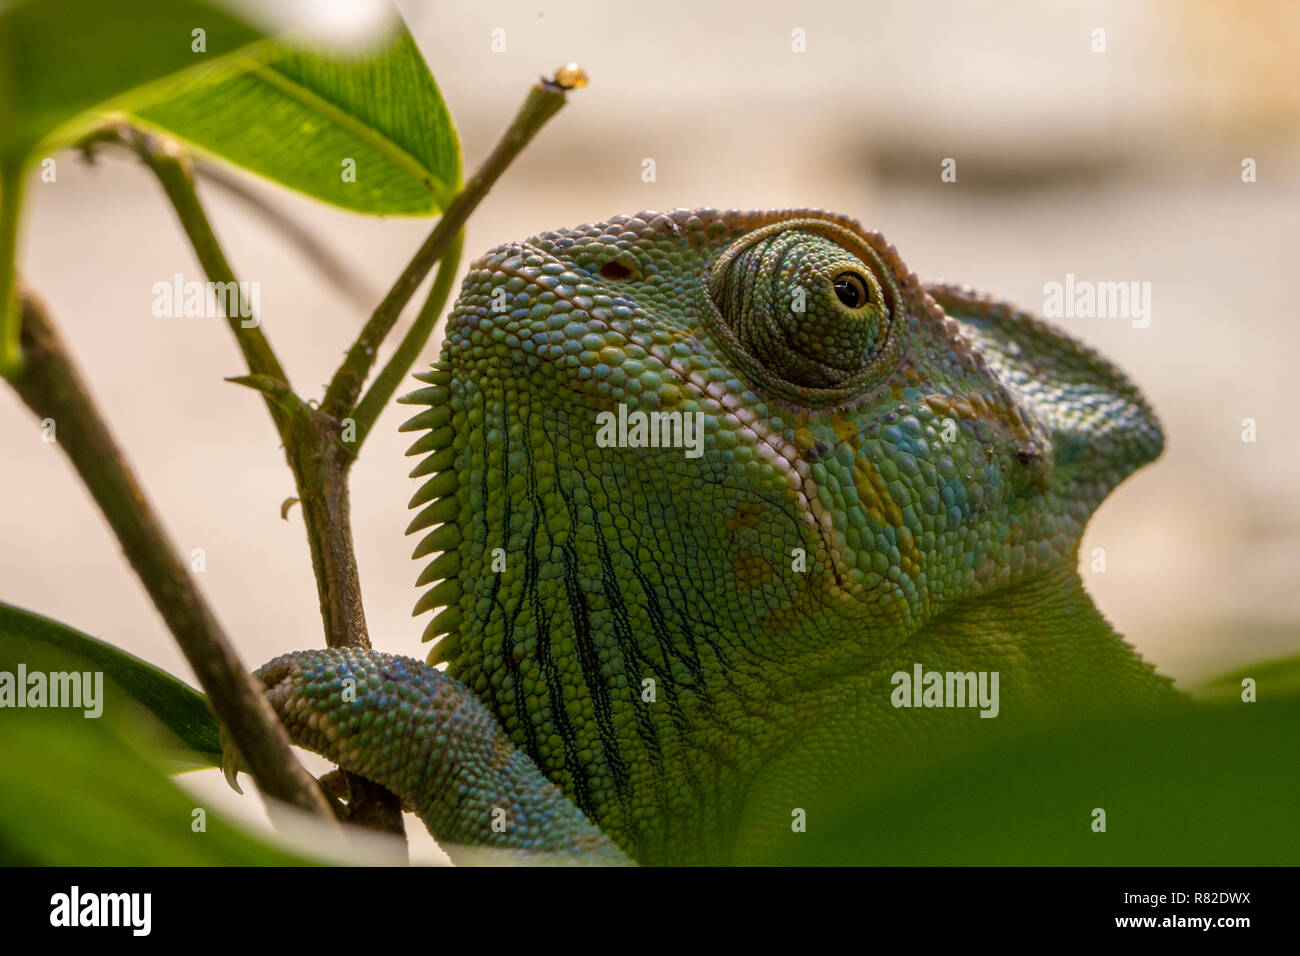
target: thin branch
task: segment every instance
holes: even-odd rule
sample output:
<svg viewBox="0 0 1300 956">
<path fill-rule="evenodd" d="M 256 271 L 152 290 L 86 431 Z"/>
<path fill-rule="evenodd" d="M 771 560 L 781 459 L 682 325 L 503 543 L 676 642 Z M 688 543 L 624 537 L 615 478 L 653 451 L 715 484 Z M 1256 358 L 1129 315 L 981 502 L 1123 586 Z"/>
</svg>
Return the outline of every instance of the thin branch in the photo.
<svg viewBox="0 0 1300 956">
<path fill-rule="evenodd" d="M 245 177 L 216 164 L 195 160 L 192 165 L 198 177 L 214 184 L 240 200 L 289 240 L 316 269 L 322 278 L 329 283 L 353 305 L 362 308 L 373 302 L 374 294 L 365 279 L 349 261 L 337 255 L 306 226 L 275 206 L 250 185 Z"/>
<path fill-rule="evenodd" d="M 235 317 L 230 324 L 252 374 L 233 380 L 262 392 L 280 433 L 302 506 L 327 642 L 330 647 L 370 647 L 351 531 L 348 472 L 358 446 L 424 346 L 448 298 L 460 257 L 463 224 L 507 167 L 548 120 L 565 104 L 567 90 L 586 84 L 582 70 L 571 65 L 534 85 L 507 131 L 472 178 L 448 206 L 436 226 L 366 324 L 330 383 L 319 409 L 296 398 L 277 359 L 256 324 L 247 327 Z M 197 197 L 189 160 L 175 144 L 128 128 L 118 128 L 117 139 L 131 146 L 161 182 L 211 282 L 234 282 L 234 276 Z M 434 263 L 444 260 L 424 308 L 360 404 L 356 405 L 379 348 Z M 350 778 L 354 798 L 348 806 L 350 818 L 400 834 L 403 830 L 399 804 L 391 793 L 358 778 Z"/>
<path fill-rule="evenodd" d="M 231 283 L 239 292 L 238 314 L 227 316 L 227 321 L 251 373 L 272 377 L 288 384 L 289 379 L 260 327 L 260 319 L 253 315 L 196 193 L 191 164 L 187 155 L 172 141 L 154 136 L 126 126 L 120 134 L 123 142 L 130 146 L 155 175 L 171 203 L 209 281 L 216 283 Z M 267 404 L 278 431 L 283 432 L 288 422 L 287 413 L 267 395 Z"/>
<path fill-rule="evenodd" d="M 296 397 L 278 360 L 258 327 L 245 327 L 237 317 L 229 323 L 252 374 L 231 379 L 261 392 L 281 439 L 302 507 L 327 646 L 370 647 L 351 530 L 347 464 L 351 459 L 340 446 L 341 424 Z M 130 146 L 157 177 L 172 204 L 208 278 L 211 282 L 234 282 L 234 276 L 195 191 L 188 157 L 173 143 L 127 127 L 117 127 L 117 140 Z M 347 819 L 399 836 L 405 836 L 400 801 L 382 788 L 357 778 L 352 780 L 354 800 L 346 807 Z"/>
<path fill-rule="evenodd" d="M 505 170 L 550 118 L 564 106 L 568 89 L 586 83 L 577 68 L 565 68 L 553 79 L 541 79 L 533 86 L 513 121 L 478 170 L 447 207 L 439 221 L 367 322 L 331 382 L 321 403 L 322 411 L 337 418 L 345 417 L 354 408 L 381 344 L 392 328 L 401 312 L 434 264 L 445 255 L 468 218 Z"/>
<path fill-rule="evenodd" d="M 347 471 L 351 459 L 342 446 L 340 423 L 305 405 L 301 414 L 293 416 L 285 433 L 285 451 L 296 481 L 315 574 L 326 642 L 329 647 L 370 647 L 350 522 L 350 500 Z"/>
<path fill-rule="evenodd" d="M 22 368 L 20 337 L 21 312 L 16 293 L 16 258 L 23 185 L 22 166 L 13 161 L 0 161 L 0 376 L 9 377 L 19 374 Z"/>
<path fill-rule="evenodd" d="M 296 397 L 282 368 L 258 327 L 246 328 L 237 319 L 229 322 L 252 374 L 229 379 L 262 392 L 280 434 L 303 507 L 327 643 L 329 647 L 370 647 L 350 530 L 350 505 L 343 461 L 348 459 L 340 444 L 341 424 Z M 223 282 L 236 280 L 195 192 L 188 159 L 172 142 L 126 127 L 119 134 L 120 140 L 130 145 L 161 182 L 210 281 Z"/>
<path fill-rule="evenodd" d="M 262 792 L 330 820 L 335 818 L 316 782 L 291 753 L 289 740 L 259 685 L 245 669 L 234 648 L 192 580 L 95 405 L 44 308 L 29 291 L 21 291 L 22 339 L 27 365 L 10 383 L 37 418 L 54 420 L 58 445 L 65 451 L 115 533 L 127 557 L 194 670 L 216 714 Z"/>
<path fill-rule="evenodd" d="M 433 286 L 414 322 L 393 354 L 365 393 L 352 416 L 355 422 L 355 441 L 349 445 L 351 456 L 356 456 L 378 417 L 408 373 L 426 344 L 449 298 L 462 253 L 464 236 L 463 231 L 456 238 L 441 260 Z"/>
</svg>

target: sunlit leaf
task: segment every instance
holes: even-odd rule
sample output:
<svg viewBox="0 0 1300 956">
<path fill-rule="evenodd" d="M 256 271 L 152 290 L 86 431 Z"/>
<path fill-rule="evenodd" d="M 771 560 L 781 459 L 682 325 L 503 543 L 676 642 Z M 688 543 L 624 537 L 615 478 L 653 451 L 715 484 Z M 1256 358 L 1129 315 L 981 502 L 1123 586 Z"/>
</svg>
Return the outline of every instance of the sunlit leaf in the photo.
<svg viewBox="0 0 1300 956">
<path fill-rule="evenodd" d="M 1254 693 L 1257 700 L 1273 700 L 1281 697 L 1300 696 L 1300 656 L 1261 662 L 1220 675 L 1193 689 L 1194 695 L 1208 699 L 1240 699 L 1245 689 L 1242 682 L 1248 679 L 1254 682 Z"/>
<path fill-rule="evenodd" d="M 409 33 L 402 27 L 381 48 L 365 53 L 328 53 L 273 45 L 258 46 L 259 58 L 237 56 L 200 82 L 137 111 L 135 115 L 206 152 L 305 194 L 348 209 L 367 213 L 422 215 L 442 211 L 461 182 L 459 142 L 449 114 L 431 74 Z"/>
<path fill-rule="evenodd" d="M 0 6 L 0 157 L 6 162 L 22 159 L 56 129 L 91 108 L 179 71 L 209 63 L 263 37 L 260 32 L 222 9 L 199 0 L 115 0 L 110 5 L 98 0 L 12 0 Z M 202 52 L 195 52 L 195 30 L 202 30 Z"/>
<path fill-rule="evenodd" d="M 71 126 L 91 108 L 108 104 L 125 105 L 131 95 L 144 100 L 152 87 L 180 71 L 202 68 L 262 37 L 259 31 L 219 8 L 197 0 L 5 0 L 0 3 L 0 374 L 11 375 L 19 369 L 19 316 L 14 304 L 14 259 L 17 250 L 22 176 L 36 149 L 66 140 Z"/>
</svg>

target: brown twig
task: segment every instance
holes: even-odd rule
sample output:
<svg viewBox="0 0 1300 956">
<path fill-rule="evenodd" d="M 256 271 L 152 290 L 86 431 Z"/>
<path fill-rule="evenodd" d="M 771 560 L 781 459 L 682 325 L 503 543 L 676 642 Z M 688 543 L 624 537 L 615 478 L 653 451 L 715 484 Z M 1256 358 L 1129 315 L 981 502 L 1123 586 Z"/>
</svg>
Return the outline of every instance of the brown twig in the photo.
<svg viewBox="0 0 1300 956">
<path fill-rule="evenodd" d="M 195 672 L 219 721 L 236 745 L 242 761 L 264 793 L 333 821 L 334 815 L 315 781 L 293 756 L 287 736 L 258 683 L 247 672 L 218 621 L 191 578 L 96 407 L 42 304 L 28 290 L 21 290 L 22 343 L 27 364 L 10 383 L 38 419 L 55 421 L 57 444 L 65 451 L 114 531 L 126 555 Z"/>
<path fill-rule="evenodd" d="M 356 456 L 382 410 L 386 407 L 399 385 L 406 377 L 431 335 L 449 297 L 462 254 L 463 231 L 453 242 L 441 261 L 432 287 L 419 313 L 399 345 L 358 403 L 352 417 L 356 424 L 355 441 L 348 446 L 351 456 Z"/>
<path fill-rule="evenodd" d="M 230 283 L 232 288 L 241 289 L 196 193 L 190 159 L 174 142 L 125 126 L 119 126 L 119 139 L 132 149 L 154 174 L 167 195 L 207 277 L 213 283 Z M 237 314 L 227 316 L 227 323 L 251 373 L 277 379 L 290 389 L 288 377 L 260 327 L 260 316 L 243 317 L 250 310 L 240 291 Z M 288 413 L 267 395 L 266 402 L 278 431 L 283 433 L 288 423 Z"/>
<path fill-rule="evenodd" d="M 475 175 L 462 188 L 363 329 L 330 384 L 319 408 L 301 400 L 293 391 L 280 364 L 257 323 L 249 325 L 232 316 L 228 320 L 251 374 L 231 379 L 261 392 L 281 437 L 301 501 L 327 644 L 331 647 L 370 647 L 351 531 L 348 472 L 363 439 L 427 341 L 446 302 L 459 260 L 463 225 L 499 177 L 546 122 L 565 104 L 567 90 L 586 83 L 581 70 L 571 65 L 534 85 L 513 121 Z M 121 125 L 96 131 L 82 143 L 87 152 L 103 140 L 123 143 L 133 149 L 160 181 L 210 282 L 237 282 L 196 194 L 190 161 L 175 143 Z M 399 834 L 403 832 L 400 805 L 391 793 L 350 774 L 349 820 Z M 381 345 L 401 312 L 434 264 L 442 260 L 439 274 L 416 321 L 360 402 L 361 391 Z M 125 502 L 114 502 L 116 508 L 132 510 Z"/>
</svg>

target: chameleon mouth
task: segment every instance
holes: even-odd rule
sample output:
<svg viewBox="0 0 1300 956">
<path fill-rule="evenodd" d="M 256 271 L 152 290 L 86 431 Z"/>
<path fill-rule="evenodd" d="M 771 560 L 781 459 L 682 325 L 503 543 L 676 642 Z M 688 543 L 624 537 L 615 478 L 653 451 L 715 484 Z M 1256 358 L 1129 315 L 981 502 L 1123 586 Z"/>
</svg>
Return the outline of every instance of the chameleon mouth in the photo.
<svg viewBox="0 0 1300 956">
<path fill-rule="evenodd" d="M 994 372 L 1050 437 L 1054 485 L 1060 494 L 1095 507 L 1131 473 L 1159 457 L 1164 447 L 1164 433 L 1157 416 L 1137 386 L 1107 359 L 1046 321 L 963 287 L 933 284 L 926 290 L 960 326 Z"/>
</svg>

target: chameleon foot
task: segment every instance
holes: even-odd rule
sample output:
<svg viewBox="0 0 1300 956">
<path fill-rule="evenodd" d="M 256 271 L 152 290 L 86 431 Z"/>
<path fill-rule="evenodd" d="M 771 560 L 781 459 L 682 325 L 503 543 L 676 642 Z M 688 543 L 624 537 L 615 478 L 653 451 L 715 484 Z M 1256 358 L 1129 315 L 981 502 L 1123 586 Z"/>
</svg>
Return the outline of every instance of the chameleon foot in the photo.
<svg viewBox="0 0 1300 956">
<path fill-rule="evenodd" d="M 357 649 L 299 651 L 278 657 L 255 672 L 294 743 L 330 759 L 345 769 L 390 789 L 414 812 L 457 862 L 628 864 L 628 858 L 511 742 L 493 716 L 462 683 L 415 659 Z"/>
</svg>

